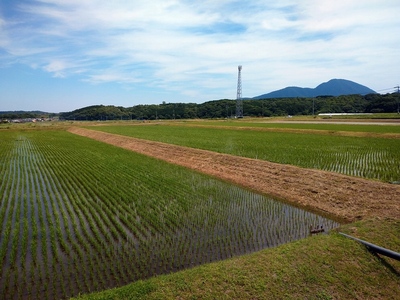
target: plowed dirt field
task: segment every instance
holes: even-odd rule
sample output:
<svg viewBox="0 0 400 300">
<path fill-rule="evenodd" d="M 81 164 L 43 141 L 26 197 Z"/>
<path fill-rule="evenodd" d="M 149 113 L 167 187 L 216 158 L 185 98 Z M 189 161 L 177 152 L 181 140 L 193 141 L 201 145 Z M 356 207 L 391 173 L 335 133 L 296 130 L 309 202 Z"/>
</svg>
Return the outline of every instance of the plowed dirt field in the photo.
<svg viewBox="0 0 400 300">
<path fill-rule="evenodd" d="M 68 132 L 100 141 L 195 170 L 236 184 L 252 190 L 279 198 L 286 202 L 318 212 L 325 213 L 342 220 L 350 222 L 360 219 L 372 217 L 387 217 L 400 219 L 400 185 L 389 184 L 376 181 L 347 176 L 335 173 L 311 169 L 300 168 L 295 166 L 273 163 L 266 161 L 241 157 L 146 140 L 75 127 L 71 127 Z"/>
</svg>

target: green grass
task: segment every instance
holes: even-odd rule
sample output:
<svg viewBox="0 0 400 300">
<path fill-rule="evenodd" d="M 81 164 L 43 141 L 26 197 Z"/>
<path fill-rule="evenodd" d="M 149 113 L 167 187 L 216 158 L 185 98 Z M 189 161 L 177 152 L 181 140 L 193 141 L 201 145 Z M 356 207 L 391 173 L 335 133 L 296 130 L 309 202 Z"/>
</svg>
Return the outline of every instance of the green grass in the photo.
<svg viewBox="0 0 400 300">
<path fill-rule="evenodd" d="M 139 281 L 123 287 L 89 295 L 84 295 L 76 299 L 204 299 L 398 299 L 398 288 L 400 284 L 400 262 L 388 258 L 375 256 L 368 252 L 365 247 L 336 233 L 314 236 L 309 238 L 270 249 L 216 263 L 209 264 L 165 276 L 160 276 L 144 281 Z M 342 231 L 395 251 L 400 251 L 400 221 L 387 219 L 373 219 L 342 226 Z"/>
<path fill-rule="evenodd" d="M 303 167 L 331 171 L 349 175 L 391 182 L 400 180 L 400 139 L 335 136 L 311 133 L 307 134 L 301 133 L 277 132 L 227 129 L 203 127 L 155 125 L 147 126 L 103 126 L 89 127 L 92 129 L 140 138 L 225 153 Z"/>
</svg>

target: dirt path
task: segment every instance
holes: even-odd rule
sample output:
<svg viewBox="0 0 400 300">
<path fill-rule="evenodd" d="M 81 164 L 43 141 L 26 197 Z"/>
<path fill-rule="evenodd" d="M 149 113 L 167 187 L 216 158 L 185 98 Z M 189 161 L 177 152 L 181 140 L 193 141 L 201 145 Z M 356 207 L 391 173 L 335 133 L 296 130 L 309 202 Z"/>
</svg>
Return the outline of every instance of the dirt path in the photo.
<svg viewBox="0 0 400 300">
<path fill-rule="evenodd" d="M 328 213 L 336 217 L 349 221 L 371 217 L 388 217 L 400 219 L 400 186 L 328 172 L 274 163 L 266 161 L 246 158 L 197 149 L 173 145 L 112 134 L 75 127 L 71 127 L 69 132 L 137 152 L 223 179 L 256 191 L 283 199 L 290 203 L 317 211 Z"/>
</svg>

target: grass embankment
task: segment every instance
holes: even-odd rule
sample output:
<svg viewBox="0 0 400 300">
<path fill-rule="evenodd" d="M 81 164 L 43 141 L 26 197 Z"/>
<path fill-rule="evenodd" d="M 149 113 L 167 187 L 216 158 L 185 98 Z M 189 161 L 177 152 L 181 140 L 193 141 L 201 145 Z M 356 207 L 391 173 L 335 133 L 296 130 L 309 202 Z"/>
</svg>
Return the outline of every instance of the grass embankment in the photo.
<svg viewBox="0 0 400 300">
<path fill-rule="evenodd" d="M 247 255 L 205 265 L 173 274 L 155 277 L 144 281 L 139 281 L 123 287 L 89 295 L 83 295 L 78 299 L 242 299 L 398 299 L 398 288 L 400 284 L 400 263 L 389 258 L 376 256 L 367 251 L 365 247 L 336 233 L 325 235 L 312 236 L 306 239 Z M 340 230 L 347 233 L 396 251 L 400 251 L 400 221 L 396 220 L 376 218 L 343 226 Z"/>
</svg>

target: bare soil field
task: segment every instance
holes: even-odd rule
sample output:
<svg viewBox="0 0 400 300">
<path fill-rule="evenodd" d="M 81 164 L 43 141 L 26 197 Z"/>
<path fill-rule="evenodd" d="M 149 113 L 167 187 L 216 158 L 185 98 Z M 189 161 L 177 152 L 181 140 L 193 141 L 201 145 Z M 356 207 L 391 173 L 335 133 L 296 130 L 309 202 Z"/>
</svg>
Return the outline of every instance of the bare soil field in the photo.
<svg viewBox="0 0 400 300">
<path fill-rule="evenodd" d="M 258 192 L 276 197 L 291 204 L 331 216 L 347 222 L 373 217 L 391 218 L 400 219 L 400 185 L 389 184 L 376 181 L 342 175 L 335 173 L 274 163 L 266 161 L 235 156 L 197 149 L 112 134 L 76 127 L 70 127 L 69 132 L 113 145 L 198 171 L 253 190 Z"/>
</svg>

